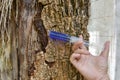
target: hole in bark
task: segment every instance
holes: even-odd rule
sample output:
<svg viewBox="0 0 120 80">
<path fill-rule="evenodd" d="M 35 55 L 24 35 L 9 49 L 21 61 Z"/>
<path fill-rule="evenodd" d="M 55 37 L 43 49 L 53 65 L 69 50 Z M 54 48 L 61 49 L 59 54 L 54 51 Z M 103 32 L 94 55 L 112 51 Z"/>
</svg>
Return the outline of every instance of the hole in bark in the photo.
<svg viewBox="0 0 120 80">
<path fill-rule="evenodd" d="M 52 66 L 56 63 L 54 62 L 56 61 L 48 62 L 46 59 L 45 62 L 49 67 L 49 68 L 54 67 Z"/>
</svg>

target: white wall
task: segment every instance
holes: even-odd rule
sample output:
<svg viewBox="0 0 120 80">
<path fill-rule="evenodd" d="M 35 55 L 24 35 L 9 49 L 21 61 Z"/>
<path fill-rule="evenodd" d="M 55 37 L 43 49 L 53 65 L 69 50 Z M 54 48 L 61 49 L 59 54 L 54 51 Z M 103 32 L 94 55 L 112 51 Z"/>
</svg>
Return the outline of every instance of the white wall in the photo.
<svg viewBox="0 0 120 80">
<path fill-rule="evenodd" d="M 116 37 L 115 34 L 116 36 L 115 20 L 115 1 L 113 0 L 91 0 L 90 3 L 91 3 L 89 13 L 90 11 L 90 17 L 88 26 L 88 30 L 90 34 L 90 42 L 94 42 L 94 44 L 98 46 L 99 44 L 100 48 L 100 49 L 97 49 L 90 47 L 90 52 L 94 53 L 92 54 L 97 53 L 97 54 L 100 53 L 101 49 L 102 46 L 103 47 L 104 42 L 108 40 L 112 43 L 110 45 L 109 66 L 109 73 L 111 80 L 115 80 L 114 78 L 115 78 L 115 66 L 116 68 L 115 64 L 116 50 L 116 44 L 115 46 L 116 41 Z M 118 15 L 120 15 L 119 13 Z M 116 79 L 116 80 L 117 80 L 119 79 Z M 120 59 L 120 56 L 119 57 Z M 120 68 L 120 65 L 119 66 Z"/>
</svg>

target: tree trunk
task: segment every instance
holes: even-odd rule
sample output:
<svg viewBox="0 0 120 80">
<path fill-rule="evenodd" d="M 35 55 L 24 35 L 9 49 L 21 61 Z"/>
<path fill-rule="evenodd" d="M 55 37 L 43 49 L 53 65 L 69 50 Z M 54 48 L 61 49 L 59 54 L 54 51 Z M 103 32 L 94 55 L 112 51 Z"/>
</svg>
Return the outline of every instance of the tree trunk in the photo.
<svg viewBox="0 0 120 80">
<path fill-rule="evenodd" d="M 58 31 L 61 32 L 77 36 L 81 34 L 83 35 L 84 39 L 88 40 L 89 36 L 88 32 L 87 31 L 87 27 L 89 15 L 88 14 L 89 0 L 0 0 L 0 80 L 83 80 L 83 78 L 79 73 L 71 64 L 69 60 L 71 53 L 72 55 L 71 45 L 73 44 L 68 44 L 56 41 L 53 41 L 48 38 L 48 34 L 50 30 Z"/>
</svg>

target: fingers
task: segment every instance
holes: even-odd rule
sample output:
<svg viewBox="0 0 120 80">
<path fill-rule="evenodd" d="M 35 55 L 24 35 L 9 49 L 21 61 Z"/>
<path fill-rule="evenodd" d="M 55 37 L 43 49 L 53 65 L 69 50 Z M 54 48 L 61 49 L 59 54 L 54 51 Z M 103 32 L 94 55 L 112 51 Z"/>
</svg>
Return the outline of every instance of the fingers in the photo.
<svg viewBox="0 0 120 80">
<path fill-rule="evenodd" d="M 80 59 L 80 54 L 74 53 L 73 53 L 70 58 L 71 63 L 75 63 L 74 64 Z"/>
<path fill-rule="evenodd" d="M 74 51 L 74 53 L 85 54 L 87 55 L 91 53 L 87 50 L 82 49 L 78 49 Z"/>
<path fill-rule="evenodd" d="M 107 58 L 108 58 L 109 51 L 109 47 L 110 43 L 109 41 L 106 41 L 104 45 L 104 48 L 102 52 L 101 51 L 101 56 L 103 56 Z"/>
<path fill-rule="evenodd" d="M 82 45 L 79 47 L 82 49 L 87 50 L 86 46 L 84 45 L 83 36 L 81 35 L 78 37 L 81 38 L 82 42 Z"/>
<path fill-rule="evenodd" d="M 87 50 L 87 49 L 84 44 L 82 38 L 83 40 L 82 36 L 80 36 L 81 40 L 75 43 L 74 44 L 72 48 L 73 51 L 77 50 L 78 48 L 82 49 Z"/>
<path fill-rule="evenodd" d="M 72 47 L 73 52 L 74 51 L 78 49 L 78 47 L 79 49 L 81 45 L 82 47 L 83 43 L 80 41 L 79 41 L 75 43 L 74 44 Z"/>
</svg>

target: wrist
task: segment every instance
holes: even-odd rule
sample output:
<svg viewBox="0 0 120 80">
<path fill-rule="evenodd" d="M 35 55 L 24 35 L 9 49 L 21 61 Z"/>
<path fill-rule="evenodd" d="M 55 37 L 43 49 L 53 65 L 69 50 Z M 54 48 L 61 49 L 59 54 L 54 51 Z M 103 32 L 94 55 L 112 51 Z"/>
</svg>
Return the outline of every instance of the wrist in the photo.
<svg viewBox="0 0 120 80">
<path fill-rule="evenodd" d="M 107 75 L 109 74 L 102 76 L 103 77 L 96 79 L 99 80 L 110 80 L 109 76 Z"/>
<path fill-rule="evenodd" d="M 109 75 L 107 74 L 105 75 L 99 76 L 95 78 L 85 78 L 85 80 L 110 80 Z"/>
</svg>

